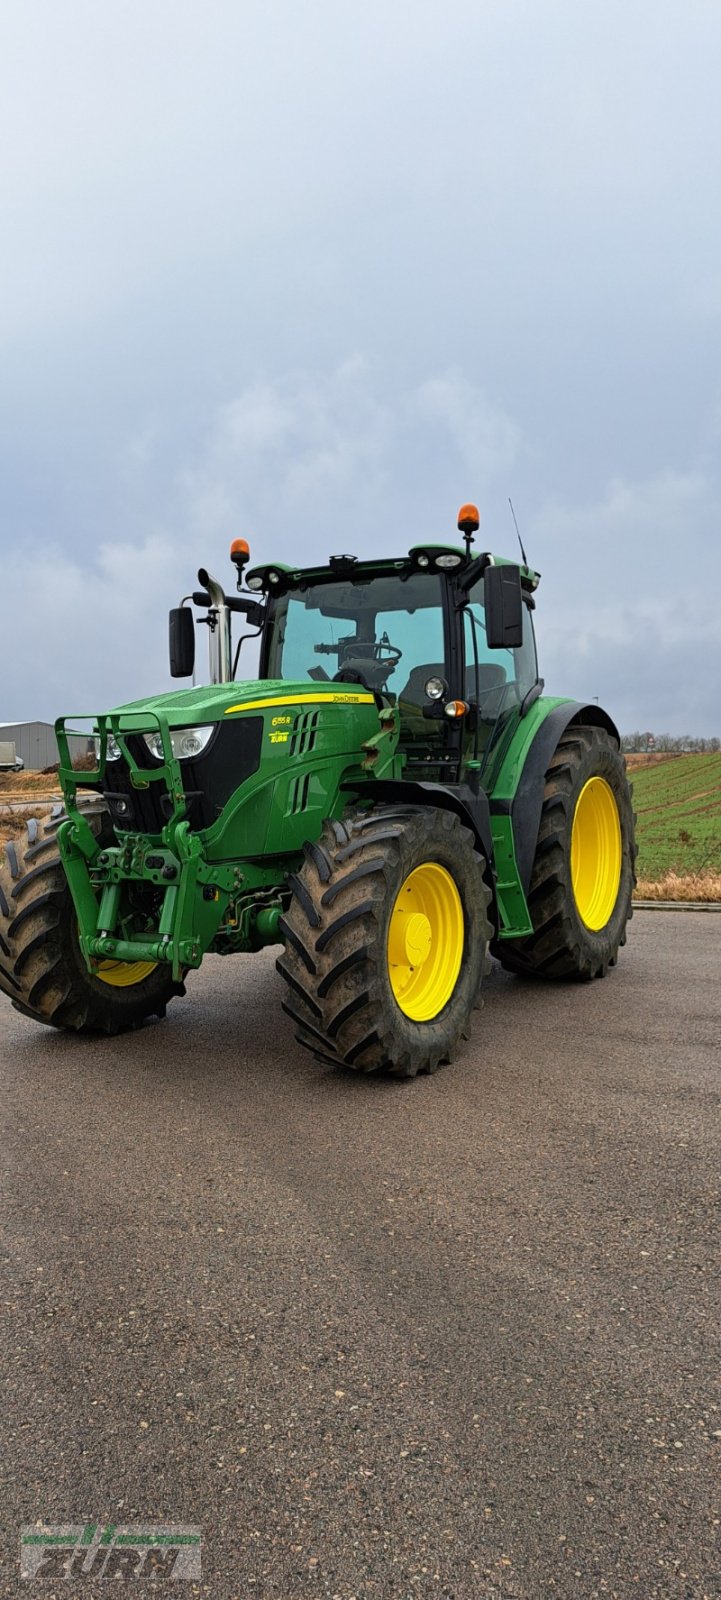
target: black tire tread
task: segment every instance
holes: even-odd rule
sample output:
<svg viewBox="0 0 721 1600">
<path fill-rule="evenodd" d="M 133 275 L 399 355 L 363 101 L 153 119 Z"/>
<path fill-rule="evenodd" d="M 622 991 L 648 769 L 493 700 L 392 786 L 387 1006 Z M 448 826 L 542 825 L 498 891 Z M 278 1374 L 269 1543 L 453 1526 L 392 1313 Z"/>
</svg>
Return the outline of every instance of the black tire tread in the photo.
<svg viewBox="0 0 721 1600">
<path fill-rule="evenodd" d="M 487 911 L 490 898 L 485 864 L 476 851 L 474 837 L 453 814 L 432 807 L 384 806 L 348 812 L 342 820 L 327 821 L 315 846 L 306 848 L 303 868 L 290 878 L 291 902 L 281 925 L 286 947 L 276 966 L 290 989 L 282 1007 L 296 1026 L 298 1041 L 324 1063 L 365 1073 L 384 1072 L 403 1078 L 434 1071 L 441 1062 L 452 1058 L 461 1037 L 467 1033 L 483 972 L 489 968 L 486 953 L 491 934 Z M 388 910 L 414 850 L 422 853 L 427 844 L 429 860 L 439 851 L 473 887 L 473 939 L 468 941 L 468 971 L 463 967 L 463 981 L 440 1017 L 422 1025 L 407 1020 L 392 997 L 384 954 Z"/>
<path fill-rule="evenodd" d="M 138 985 L 122 991 L 101 983 L 87 972 L 75 938 L 74 908 L 57 846 L 57 829 L 66 816 L 61 805 L 49 817 L 29 819 L 26 840 L 16 839 L 0 846 L 0 986 L 21 1014 L 49 1026 L 87 1034 L 114 1034 L 138 1027 L 150 1016 L 164 1016 L 168 1000 L 184 988 L 173 981 L 170 971 L 159 967 Z M 96 835 L 109 825 L 107 811 L 101 800 L 79 801 L 85 817 Z"/>
</svg>

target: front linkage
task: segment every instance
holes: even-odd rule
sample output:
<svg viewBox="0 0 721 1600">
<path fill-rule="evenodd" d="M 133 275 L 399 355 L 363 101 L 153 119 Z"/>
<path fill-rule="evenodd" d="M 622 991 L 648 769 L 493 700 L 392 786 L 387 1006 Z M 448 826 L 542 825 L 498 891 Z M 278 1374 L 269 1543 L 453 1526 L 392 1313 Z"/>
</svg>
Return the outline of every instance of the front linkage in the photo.
<svg viewBox="0 0 721 1600">
<path fill-rule="evenodd" d="M 145 711 L 140 715 L 112 713 L 96 717 L 100 749 L 98 767 L 89 773 L 72 769 L 65 723 L 78 719 L 61 718 L 56 727 L 61 763 L 59 775 L 68 814 L 57 833 L 58 846 L 77 915 L 79 944 L 90 973 L 100 961 L 169 963 L 176 981 L 190 968 L 198 967 L 219 934 L 220 951 L 253 950 L 279 939 L 278 924 L 283 908 L 275 872 L 248 864 L 207 863 L 202 842 L 186 820 L 187 800 L 178 763 L 173 754 L 168 723 L 164 713 Z M 78 804 L 78 789 L 99 789 L 105 776 L 108 739 L 112 738 L 126 760 L 133 789 L 146 791 L 151 783 L 163 784 L 162 810 L 168 816 L 157 839 L 129 831 L 111 846 L 99 841 Z M 158 733 L 163 749 L 163 763 L 150 770 L 137 764 L 129 740 L 133 734 Z M 127 913 L 125 898 L 132 884 L 153 891 L 153 914 Z"/>
</svg>

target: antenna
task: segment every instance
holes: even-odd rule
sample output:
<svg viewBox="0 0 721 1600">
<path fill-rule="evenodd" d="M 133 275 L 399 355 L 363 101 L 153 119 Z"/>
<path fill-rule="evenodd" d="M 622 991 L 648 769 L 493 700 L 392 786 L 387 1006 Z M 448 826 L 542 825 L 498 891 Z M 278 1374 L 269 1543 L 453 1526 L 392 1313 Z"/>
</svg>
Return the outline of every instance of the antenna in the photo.
<svg viewBox="0 0 721 1600">
<path fill-rule="evenodd" d="M 528 568 L 528 562 L 525 550 L 523 544 L 515 512 L 510 495 L 508 498 L 514 524 L 518 538 L 521 551 L 523 558 L 524 565 Z"/>
</svg>

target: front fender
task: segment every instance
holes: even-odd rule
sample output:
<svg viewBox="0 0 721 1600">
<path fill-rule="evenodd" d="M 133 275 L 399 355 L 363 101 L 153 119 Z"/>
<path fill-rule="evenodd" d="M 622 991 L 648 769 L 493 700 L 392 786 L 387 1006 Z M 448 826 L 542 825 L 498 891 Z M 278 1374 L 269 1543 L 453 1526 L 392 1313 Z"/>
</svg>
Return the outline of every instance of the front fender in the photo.
<svg viewBox="0 0 721 1600">
<path fill-rule="evenodd" d="M 341 786 L 361 798 L 381 802 L 422 806 L 435 806 L 452 811 L 474 834 L 477 846 L 486 861 L 486 879 L 492 895 L 490 913 L 493 919 L 496 915 L 496 891 L 494 865 L 494 847 L 488 797 L 484 791 L 475 792 L 468 784 L 447 785 L 419 780 L 395 779 L 378 779 L 364 784 L 348 783 Z"/>
</svg>

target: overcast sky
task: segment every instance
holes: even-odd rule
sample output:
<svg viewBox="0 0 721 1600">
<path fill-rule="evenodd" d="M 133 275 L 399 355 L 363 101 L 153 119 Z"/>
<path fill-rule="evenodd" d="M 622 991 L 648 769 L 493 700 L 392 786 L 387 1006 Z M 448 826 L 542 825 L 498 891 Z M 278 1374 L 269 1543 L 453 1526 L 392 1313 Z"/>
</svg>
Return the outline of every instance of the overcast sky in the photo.
<svg viewBox="0 0 721 1600">
<path fill-rule="evenodd" d="M 713 0 L 362 0 L 5 0 L 0 5 L 0 436 L 1 506 L 0 721 L 94 710 L 167 686 L 166 613 L 205 565 L 232 584 L 226 549 L 232 536 L 249 536 L 255 559 L 320 560 L 334 550 L 400 554 L 421 538 L 454 539 L 457 505 L 470 498 L 482 507 L 482 546 L 514 554 L 511 495 L 531 562 L 543 572 L 536 623 L 548 691 L 601 699 L 623 728 L 720 733 L 721 631 L 716 565 L 721 521 L 721 209 L 719 202 L 721 3 Z"/>
</svg>

